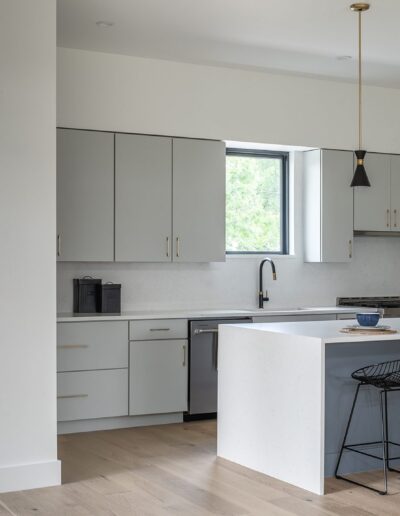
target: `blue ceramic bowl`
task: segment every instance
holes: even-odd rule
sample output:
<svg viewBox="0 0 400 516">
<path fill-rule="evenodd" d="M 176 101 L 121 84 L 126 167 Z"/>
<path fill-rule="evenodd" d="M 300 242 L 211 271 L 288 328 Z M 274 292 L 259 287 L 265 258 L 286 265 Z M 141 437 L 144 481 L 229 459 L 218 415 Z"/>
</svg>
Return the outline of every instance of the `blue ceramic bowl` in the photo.
<svg viewBox="0 0 400 516">
<path fill-rule="evenodd" d="M 356 316 L 357 320 L 361 327 L 362 326 L 368 326 L 373 327 L 377 325 L 380 318 L 380 313 L 378 312 L 375 312 L 371 313 L 357 313 Z"/>
</svg>

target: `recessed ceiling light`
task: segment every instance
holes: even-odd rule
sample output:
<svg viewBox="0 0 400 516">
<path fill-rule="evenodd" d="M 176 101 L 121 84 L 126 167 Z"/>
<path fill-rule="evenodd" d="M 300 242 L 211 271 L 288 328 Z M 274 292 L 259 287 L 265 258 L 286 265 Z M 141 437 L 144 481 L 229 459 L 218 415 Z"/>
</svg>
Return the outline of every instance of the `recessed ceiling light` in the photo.
<svg viewBox="0 0 400 516">
<path fill-rule="evenodd" d="M 110 21 L 105 21 L 101 20 L 96 22 L 96 25 L 101 28 L 108 28 L 113 26 L 114 24 L 114 23 Z"/>
<path fill-rule="evenodd" d="M 337 56 L 337 60 L 341 61 L 345 61 L 353 59 L 352 58 L 352 56 L 346 55 L 340 55 L 342 56 Z"/>
</svg>

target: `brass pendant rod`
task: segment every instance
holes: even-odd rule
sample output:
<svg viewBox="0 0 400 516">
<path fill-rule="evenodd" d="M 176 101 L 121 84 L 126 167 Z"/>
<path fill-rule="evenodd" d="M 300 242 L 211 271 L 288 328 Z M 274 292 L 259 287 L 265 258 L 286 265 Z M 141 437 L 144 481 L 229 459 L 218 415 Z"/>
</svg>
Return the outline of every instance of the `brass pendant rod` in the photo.
<svg viewBox="0 0 400 516">
<path fill-rule="evenodd" d="M 358 47 L 359 45 L 358 54 L 358 72 L 359 78 L 358 85 L 359 107 L 358 105 L 359 111 L 358 115 L 359 129 L 359 150 L 363 149 L 362 148 L 362 47 L 362 12 L 361 9 L 358 13 Z"/>
</svg>

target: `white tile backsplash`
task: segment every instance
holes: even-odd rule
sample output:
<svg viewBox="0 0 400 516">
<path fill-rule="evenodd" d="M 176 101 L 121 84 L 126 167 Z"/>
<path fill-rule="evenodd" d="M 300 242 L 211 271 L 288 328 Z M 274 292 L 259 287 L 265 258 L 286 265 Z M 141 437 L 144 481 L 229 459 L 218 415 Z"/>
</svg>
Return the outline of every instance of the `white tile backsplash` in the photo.
<svg viewBox="0 0 400 516">
<path fill-rule="evenodd" d="M 89 275 L 122 284 L 122 310 L 148 309 L 205 308 L 255 307 L 257 303 L 259 258 L 239 259 L 228 257 L 227 263 L 183 264 L 105 263 L 58 263 L 58 312 L 72 312 L 72 278 Z M 266 304 L 271 307 L 284 307 L 328 305 L 335 304 L 336 296 L 400 295 L 400 276 L 399 271 L 400 249 L 400 237 L 356 237 L 354 244 L 354 258 L 351 264 L 314 264 L 304 263 L 301 257 L 276 257 L 277 281 L 272 281 L 269 265 L 265 264 L 265 287 L 269 289 L 270 301 Z"/>
</svg>

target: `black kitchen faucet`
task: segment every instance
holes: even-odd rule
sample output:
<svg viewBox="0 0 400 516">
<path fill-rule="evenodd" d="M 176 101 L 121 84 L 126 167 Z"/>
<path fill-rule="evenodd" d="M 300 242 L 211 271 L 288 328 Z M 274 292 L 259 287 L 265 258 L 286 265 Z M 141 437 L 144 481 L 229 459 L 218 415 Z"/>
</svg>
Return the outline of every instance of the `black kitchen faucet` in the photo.
<svg viewBox="0 0 400 516">
<path fill-rule="evenodd" d="M 271 266 L 272 271 L 273 281 L 277 279 L 276 271 L 274 262 L 269 258 L 267 257 L 261 261 L 259 269 L 259 308 L 263 308 L 264 307 L 264 303 L 265 301 L 269 301 L 269 298 L 266 289 L 265 296 L 264 296 L 263 292 L 263 267 L 265 263 L 265 262 L 269 262 Z"/>
</svg>

